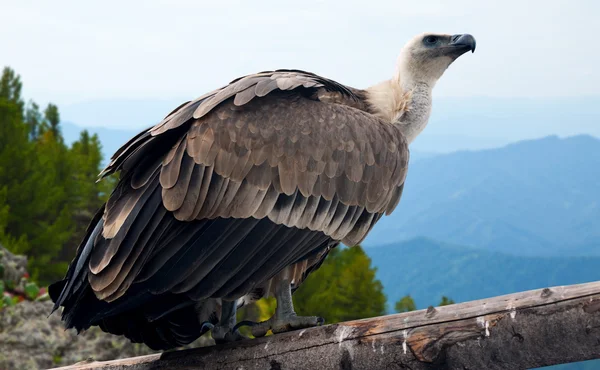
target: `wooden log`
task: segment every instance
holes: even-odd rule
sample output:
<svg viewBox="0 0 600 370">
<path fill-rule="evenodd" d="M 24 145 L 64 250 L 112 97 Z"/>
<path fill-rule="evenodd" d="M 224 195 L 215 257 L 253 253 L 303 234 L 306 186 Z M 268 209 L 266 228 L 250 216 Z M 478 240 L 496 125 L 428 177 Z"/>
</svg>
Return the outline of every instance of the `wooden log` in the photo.
<svg viewBox="0 0 600 370">
<path fill-rule="evenodd" d="M 100 369 L 104 370 L 191 369 L 253 370 L 320 369 L 413 369 L 524 369 L 600 358 L 600 281 L 590 283 L 541 289 L 424 310 L 340 323 L 221 345 L 111 361 L 81 363 L 59 369 L 67 370 Z"/>
</svg>

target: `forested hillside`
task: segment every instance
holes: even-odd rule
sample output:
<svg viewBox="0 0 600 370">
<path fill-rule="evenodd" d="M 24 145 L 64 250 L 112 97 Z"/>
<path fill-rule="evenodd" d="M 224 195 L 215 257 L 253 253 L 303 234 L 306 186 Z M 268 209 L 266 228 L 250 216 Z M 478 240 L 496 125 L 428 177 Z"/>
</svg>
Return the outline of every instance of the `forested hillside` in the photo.
<svg viewBox="0 0 600 370">
<path fill-rule="evenodd" d="M 57 105 L 51 104 L 43 108 L 30 99 L 26 100 L 21 94 L 22 86 L 21 78 L 11 68 L 4 68 L 0 82 L 0 242 L 16 253 L 28 255 L 30 262 L 29 268 L 33 278 L 43 283 L 62 276 L 93 214 L 103 202 L 112 187 L 110 180 L 99 183 L 95 182 L 102 160 L 102 148 L 97 136 L 91 135 L 85 130 L 81 132 L 78 139 L 70 145 L 66 144 L 61 132 L 60 115 Z"/>
</svg>

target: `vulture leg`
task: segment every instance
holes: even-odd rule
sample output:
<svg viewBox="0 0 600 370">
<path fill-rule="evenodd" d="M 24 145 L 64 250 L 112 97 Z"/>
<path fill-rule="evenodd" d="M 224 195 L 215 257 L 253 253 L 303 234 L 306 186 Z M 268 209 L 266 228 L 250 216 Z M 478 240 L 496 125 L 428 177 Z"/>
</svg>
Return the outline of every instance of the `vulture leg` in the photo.
<svg viewBox="0 0 600 370">
<path fill-rule="evenodd" d="M 248 338 L 241 334 L 240 333 L 235 326 L 236 322 L 237 301 L 222 301 L 221 317 L 219 321 L 216 325 L 209 323 L 205 323 L 203 326 L 203 331 L 207 328 L 211 330 L 211 334 L 216 344 L 231 342 Z"/>
<path fill-rule="evenodd" d="M 240 326 L 247 325 L 251 326 L 251 332 L 254 337 L 261 337 L 266 335 L 269 329 L 275 334 L 293 330 L 311 327 L 324 324 L 324 319 L 316 316 L 297 316 L 293 306 L 291 287 L 289 279 L 281 279 L 276 288 L 275 296 L 277 303 L 276 312 L 269 320 L 257 323 L 246 321 L 238 323 L 235 329 Z"/>
</svg>

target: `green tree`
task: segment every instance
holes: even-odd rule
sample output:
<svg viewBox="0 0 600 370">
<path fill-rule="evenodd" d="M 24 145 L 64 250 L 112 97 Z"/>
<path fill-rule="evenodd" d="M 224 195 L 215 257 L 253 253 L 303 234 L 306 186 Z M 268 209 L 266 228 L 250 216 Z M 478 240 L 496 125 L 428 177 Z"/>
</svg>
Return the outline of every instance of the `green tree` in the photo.
<svg viewBox="0 0 600 370">
<path fill-rule="evenodd" d="M 18 219 L 20 214 L 26 214 L 31 206 L 27 202 L 30 194 L 33 190 L 30 175 L 34 169 L 33 147 L 28 138 L 28 129 L 23 123 L 23 102 L 20 95 L 21 87 L 20 77 L 10 68 L 4 68 L 0 81 L 0 190 L 2 194 L 0 201 L 0 211 L 3 215 L 1 240 L 6 247 L 14 251 L 18 249 L 26 249 L 28 244 L 27 236 L 19 230 L 20 223 Z"/>
<path fill-rule="evenodd" d="M 380 281 L 375 278 L 376 268 L 371 266 L 371 260 L 359 245 L 348 248 L 337 247 L 331 250 L 328 256 L 319 269 L 313 272 L 309 276 L 294 294 L 293 298 L 296 311 L 299 315 L 315 315 L 323 317 L 327 323 L 332 323 L 350 320 L 377 316 L 385 314 L 386 297 L 383 292 L 383 287 Z"/>
<path fill-rule="evenodd" d="M 8 215 L 9 207 L 7 203 L 6 204 L 7 187 L 5 186 L 0 189 L 0 243 L 7 243 L 7 237 L 5 231 L 8 221 Z"/>
<path fill-rule="evenodd" d="M 80 139 L 73 143 L 69 155 L 74 183 L 78 185 L 72 189 L 71 199 L 71 203 L 72 210 L 71 214 L 75 229 L 69 239 L 64 245 L 58 257 L 59 261 L 68 261 L 73 257 L 79 244 L 84 236 L 87 227 L 91 219 L 96 212 L 107 199 L 115 185 L 115 177 L 109 177 L 104 179 L 100 182 L 96 182 L 98 174 L 102 165 L 102 149 L 100 141 L 96 134 L 90 136 L 89 131 L 85 130 L 80 133 Z"/>
<path fill-rule="evenodd" d="M 410 295 L 406 295 L 399 300 L 395 303 L 395 311 L 399 313 L 403 312 L 407 312 L 416 310 L 416 305 L 413 299 Z"/>
<path fill-rule="evenodd" d="M 50 103 L 47 107 L 44 112 L 44 116 L 46 121 L 48 125 L 48 129 L 53 133 L 55 139 L 59 141 L 62 140 L 62 136 L 60 134 L 59 124 L 60 122 L 60 115 L 58 109 L 56 105 Z"/>
<path fill-rule="evenodd" d="M 44 121 L 38 105 L 34 101 L 30 101 L 26 107 L 25 118 L 25 122 L 27 125 L 29 130 L 30 140 L 35 141 L 38 137 L 43 127 Z"/>
<path fill-rule="evenodd" d="M 15 104 L 18 111 L 22 113 L 23 107 L 23 101 L 21 97 L 22 84 L 19 76 L 9 67 L 4 67 L 2 75 L 0 78 L 0 98 L 8 102 Z"/>
<path fill-rule="evenodd" d="M 70 162 L 69 150 L 64 143 L 61 136 L 56 137 L 53 130 L 48 130 L 42 134 L 35 143 L 35 150 L 37 162 L 37 171 L 31 174 L 40 188 L 33 196 L 32 202 L 36 205 L 36 209 L 31 211 L 35 216 L 36 224 L 28 226 L 26 232 L 30 239 L 32 245 L 26 253 L 30 259 L 30 268 L 32 276 L 45 282 L 53 279 L 63 273 L 68 261 L 57 261 L 56 258 L 75 231 L 75 226 L 72 220 L 72 213 L 74 209 L 74 196 L 78 185 L 75 180 L 74 169 Z"/>
<path fill-rule="evenodd" d="M 13 252 L 28 255 L 29 267 L 32 277 L 44 283 L 62 276 L 80 241 L 91 217 L 112 190 L 114 179 L 96 184 L 96 175 L 100 172 L 102 159 L 100 143 L 97 136 L 84 132 L 71 148 L 66 145 L 60 129 L 60 115 L 57 105 L 48 104 L 42 115 L 38 105 L 30 100 L 25 108 L 21 94 L 22 86 L 20 78 L 13 70 L 7 67 L 0 78 L 0 241 Z"/>
<path fill-rule="evenodd" d="M 439 304 L 439 306 L 441 306 L 450 305 L 456 303 L 452 299 L 445 296 L 442 296 L 441 300 Z"/>
</svg>

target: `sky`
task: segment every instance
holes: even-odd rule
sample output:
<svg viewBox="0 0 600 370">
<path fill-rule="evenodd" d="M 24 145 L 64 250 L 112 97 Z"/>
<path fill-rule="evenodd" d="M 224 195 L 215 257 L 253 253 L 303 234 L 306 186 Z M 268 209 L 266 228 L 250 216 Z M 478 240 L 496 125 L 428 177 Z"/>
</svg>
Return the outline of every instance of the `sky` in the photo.
<svg viewBox="0 0 600 370">
<path fill-rule="evenodd" d="M 429 1 L 420 0 L 364 1 L 223 1 L 153 0 L 143 1 L 62 1 L 0 0 L 0 62 L 13 68 L 22 76 L 25 96 L 41 102 L 52 101 L 62 105 L 101 99 L 165 99 L 194 98 L 241 75 L 276 68 L 298 68 L 318 73 L 355 87 L 365 87 L 390 77 L 399 51 L 406 41 L 420 32 L 471 33 L 477 40 L 476 54 L 467 54 L 450 67 L 434 91 L 436 96 L 547 97 L 600 95 L 600 50 L 597 46 L 600 23 L 596 18 L 600 11 L 600 3 L 592 1 L 481 1 L 477 0 Z"/>
</svg>

